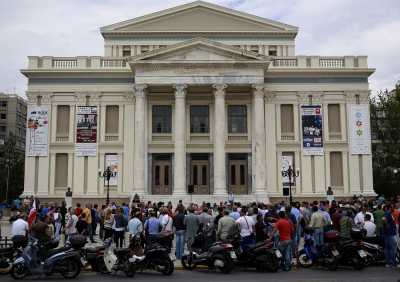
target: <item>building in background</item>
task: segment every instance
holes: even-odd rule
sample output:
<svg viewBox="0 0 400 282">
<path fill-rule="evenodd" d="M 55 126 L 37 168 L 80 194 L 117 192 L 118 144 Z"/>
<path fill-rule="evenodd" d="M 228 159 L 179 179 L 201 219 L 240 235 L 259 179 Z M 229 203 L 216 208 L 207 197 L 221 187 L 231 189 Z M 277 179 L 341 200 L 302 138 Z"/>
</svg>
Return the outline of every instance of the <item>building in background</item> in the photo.
<svg viewBox="0 0 400 282">
<path fill-rule="evenodd" d="M 23 98 L 15 94 L 10 94 L 0 93 L 0 145 L 3 145 L 12 133 L 16 139 L 16 149 L 24 153 L 25 151 L 26 125 L 27 101 Z"/>
<path fill-rule="evenodd" d="M 292 186 L 294 200 L 325 198 L 327 187 L 331 186 L 336 198 L 349 197 L 355 194 L 373 195 L 372 165 L 368 102 L 369 90 L 368 77 L 375 71 L 367 65 L 367 56 L 314 56 L 296 55 L 295 47 L 298 28 L 293 26 L 200 1 L 183 5 L 101 28 L 101 33 L 104 39 L 104 56 L 50 57 L 29 57 L 28 67 L 21 72 L 28 78 L 27 96 L 29 100 L 26 166 L 24 194 L 49 199 L 63 199 L 67 188 L 71 187 L 75 201 L 104 201 L 108 185 L 101 176 L 106 167 L 111 167 L 110 198 L 125 201 L 137 193 L 144 200 L 166 201 L 191 200 L 189 192 L 193 192 L 192 198 L 195 202 L 228 200 L 228 194 L 233 193 L 235 201 L 277 201 L 283 198 L 283 187 L 289 184 L 289 179 L 281 174 L 282 167 L 292 167 L 301 173 Z"/>
</svg>

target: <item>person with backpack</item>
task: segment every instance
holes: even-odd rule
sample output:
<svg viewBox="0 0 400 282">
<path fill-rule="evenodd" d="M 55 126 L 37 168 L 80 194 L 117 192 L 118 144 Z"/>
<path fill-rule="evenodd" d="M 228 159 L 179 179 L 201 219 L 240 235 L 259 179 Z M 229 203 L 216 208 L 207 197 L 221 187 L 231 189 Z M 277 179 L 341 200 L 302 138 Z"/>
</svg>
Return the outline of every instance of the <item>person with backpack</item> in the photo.
<svg viewBox="0 0 400 282">
<path fill-rule="evenodd" d="M 114 223 L 113 227 L 114 235 L 114 239 L 116 246 L 122 248 L 123 246 L 125 236 L 125 232 L 127 224 L 127 220 L 125 218 L 122 208 L 116 208 L 116 213 L 114 217 Z"/>
</svg>

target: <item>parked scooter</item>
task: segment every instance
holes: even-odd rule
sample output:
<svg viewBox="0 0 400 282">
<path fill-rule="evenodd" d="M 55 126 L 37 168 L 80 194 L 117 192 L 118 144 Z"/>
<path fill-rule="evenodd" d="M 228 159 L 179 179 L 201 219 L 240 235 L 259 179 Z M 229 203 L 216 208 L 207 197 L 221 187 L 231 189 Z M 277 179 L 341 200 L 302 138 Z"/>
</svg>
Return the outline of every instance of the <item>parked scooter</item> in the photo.
<svg viewBox="0 0 400 282">
<path fill-rule="evenodd" d="M 54 249 L 54 246 L 58 245 L 58 241 L 51 241 L 46 243 L 42 243 L 37 239 L 33 237 L 30 237 L 28 245 L 23 249 L 20 250 L 13 264 L 11 274 L 14 279 L 22 279 L 30 275 L 51 275 L 55 273 L 60 273 L 65 279 L 72 279 L 78 276 L 81 270 L 81 259 L 79 250 L 75 250 L 68 246 Z"/>
<path fill-rule="evenodd" d="M 127 277 L 132 277 L 136 274 L 136 269 L 134 264 L 135 258 L 131 256 L 129 248 L 114 248 L 111 239 L 105 241 L 104 261 L 105 267 L 103 269 L 103 273 L 106 269 L 106 273 L 110 273 L 115 274 L 121 271 L 125 273 Z"/>
<path fill-rule="evenodd" d="M 210 269 L 217 269 L 226 274 L 230 273 L 234 267 L 234 261 L 237 257 L 232 244 L 219 242 L 215 242 L 215 229 L 210 228 L 201 233 L 197 234 L 195 238 L 193 243 L 189 247 L 189 253 L 183 255 L 181 259 L 182 264 L 185 269 L 191 270 L 196 268 L 196 266 L 201 265 L 207 266 Z"/>
<path fill-rule="evenodd" d="M 11 239 L 7 238 L 8 237 L 2 238 L 0 238 L 0 274 L 7 274 L 11 271 L 13 262 L 17 254 L 17 249 L 26 247 L 28 241 L 26 236 L 15 236 Z"/>
<path fill-rule="evenodd" d="M 361 270 L 368 265 L 368 255 L 366 251 L 362 248 L 363 242 L 363 230 L 353 228 L 351 231 L 351 239 L 347 239 L 341 241 L 335 245 L 340 254 L 339 259 L 339 263 L 346 266 L 350 265 L 357 270 Z"/>
<path fill-rule="evenodd" d="M 304 231 L 305 232 L 304 241 L 304 247 L 299 253 L 298 263 L 304 268 L 308 268 L 314 265 L 320 265 L 332 271 L 337 270 L 339 262 L 339 258 L 340 254 L 336 248 L 334 243 L 339 241 L 340 238 L 338 232 L 332 231 L 326 232 L 324 238 L 325 242 L 320 250 L 317 249 L 314 243 L 313 236 L 313 230 L 307 227 Z"/>
</svg>

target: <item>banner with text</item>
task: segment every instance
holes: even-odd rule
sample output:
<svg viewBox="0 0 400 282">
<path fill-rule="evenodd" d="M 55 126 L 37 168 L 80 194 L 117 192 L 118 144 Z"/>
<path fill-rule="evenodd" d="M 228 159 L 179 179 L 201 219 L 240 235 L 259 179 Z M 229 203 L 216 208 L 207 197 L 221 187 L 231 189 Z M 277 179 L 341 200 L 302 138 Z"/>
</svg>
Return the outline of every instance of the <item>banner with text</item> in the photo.
<svg viewBox="0 0 400 282">
<path fill-rule="evenodd" d="M 49 121 L 48 116 L 49 107 L 41 106 L 28 106 L 27 118 L 26 141 L 26 151 L 28 156 L 48 156 L 48 125 Z"/>
<path fill-rule="evenodd" d="M 349 106 L 349 122 L 348 129 L 349 127 L 350 150 L 350 154 L 371 154 L 371 142 L 370 125 L 369 104 L 362 105 L 354 104 Z"/>
<path fill-rule="evenodd" d="M 322 116 L 321 105 L 309 105 L 307 106 L 302 106 L 301 109 L 302 122 L 303 144 L 303 155 L 323 155 L 323 139 Z"/>
<path fill-rule="evenodd" d="M 105 157 L 105 166 L 104 170 L 106 170 L 109 166 L 112 172 L 109 184 L 111 186 L 117 186 L 118 184 L 118 177 L 119 155 L 113 154 L 106 154 Z"/>
<path fill-rule="evenodd" d="M 75 151 L 77 156 L 96 156 L 97 152 L 97 106 L 78 106 L 76 114 L 76 140 Z"/>
</svg>

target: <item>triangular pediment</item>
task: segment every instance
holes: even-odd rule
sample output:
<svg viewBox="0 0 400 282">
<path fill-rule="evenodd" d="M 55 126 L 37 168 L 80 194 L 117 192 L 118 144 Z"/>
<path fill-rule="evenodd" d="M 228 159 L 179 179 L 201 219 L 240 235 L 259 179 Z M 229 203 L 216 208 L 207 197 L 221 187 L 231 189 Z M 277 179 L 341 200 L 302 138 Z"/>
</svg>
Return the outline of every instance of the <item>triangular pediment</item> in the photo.
<svg viewBox="0 0 400 282">
<path fill-rule="evenodd" d="M 204 32 L 288 32 L 297 33 L 296 27 L 244 13 L 213 4 L 201 1 L 197 1 L 192 3 L 187 4 L 123 22 L 104 27 L 100 30 L 104 33 L 111 32 Z"/>
<path fill-rule="evenodd" d="M 201 62 L 234 62 L 247 61 L 245 62 L 254 61 L 268 61 L 268 57 L 260 55 L 256 53 L 247 51 L 221 43 L 202 38 L 197 38 L 190 40 L 164 48 L 155 50 L 154 51 L 131 57 L 128 61 L 133 62 L 143 62 L 147 61 L 182 62 L 186 61 Z"/>
</svg>

